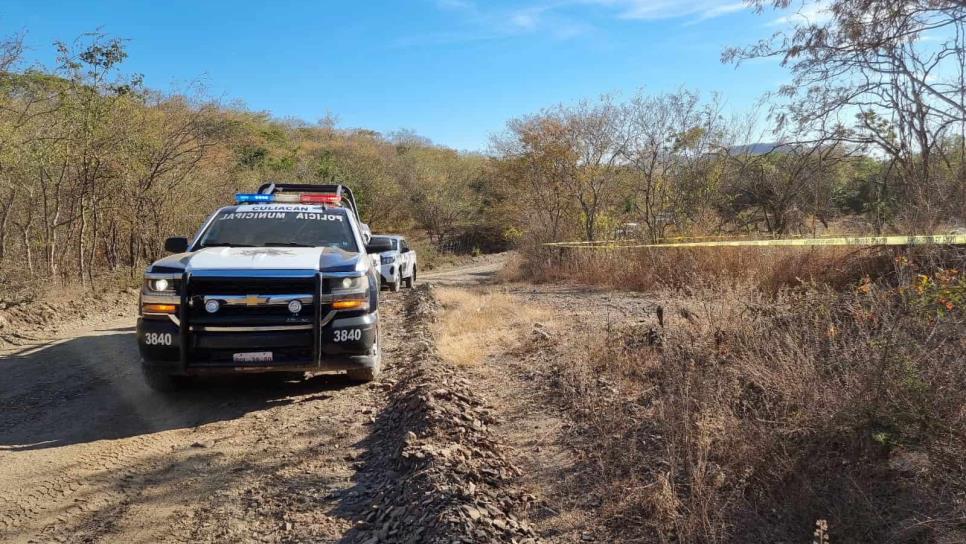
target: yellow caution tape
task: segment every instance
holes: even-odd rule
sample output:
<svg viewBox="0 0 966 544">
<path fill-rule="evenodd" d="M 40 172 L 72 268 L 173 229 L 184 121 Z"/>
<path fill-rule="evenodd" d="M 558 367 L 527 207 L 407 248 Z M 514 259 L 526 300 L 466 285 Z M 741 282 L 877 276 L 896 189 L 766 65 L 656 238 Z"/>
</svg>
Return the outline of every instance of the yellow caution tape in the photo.
<svg viewBox="0 0 966 544">
<path fill-rule="evenodd" d="M 894 246 L 917 245 L 966 245 L 966 234 L 953 234 L 949 235 L 878 236 L 851 236 L 820 238 L 759 240 L 734 240 L 645 244 L 623 243 L 619 241 L 595 242 L 560 242 L 543 244 L 549 247 L 562 247 L 595 249 L 599 248 L 618 249 L 645 248 L 689 248 L 712 247 L 773 247 L 796 246 Z"/>
<path fill-rule="evenodd" d="M 634 238 L 608 239 L 588 241 L 573 241 L 542 244 L 546 246 L 587 246 L 616 245 L 627 246 L 635 244 L 645 244 L 649 247 L 657 244 L 666 245 L 670 243 L 692 242 L 725 241 L 753 241 L 753 234 L 732 234 L 726 235 L 685 236 L 659 237 L 660 242 L 648 243 L 643 240 Z M 824 234 L 816 235 L 801 234 L 797 235 L 785 235 L 785 238 L 773 238 L 777 240 L 792 239 L 817 239 L 840 238 L 844 236 L 837 234 Z"/>
</svg>

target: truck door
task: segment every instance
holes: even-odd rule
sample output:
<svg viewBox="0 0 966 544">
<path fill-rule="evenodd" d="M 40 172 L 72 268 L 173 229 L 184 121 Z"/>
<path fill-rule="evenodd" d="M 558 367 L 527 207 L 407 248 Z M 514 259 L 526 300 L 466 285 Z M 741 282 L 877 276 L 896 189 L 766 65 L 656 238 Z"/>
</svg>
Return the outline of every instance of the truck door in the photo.
<svg viewBox="0 0 966 544">
<path fill-rule="evenodd" d="M 401 259 L 400 268 L 401 266 L 400 275 L 402 277 L 408 277 L 411 275 L 412 267 L 412 254 L 407 241 L 405 238 L 400 239 L 400 251 Z"/>
</svg>

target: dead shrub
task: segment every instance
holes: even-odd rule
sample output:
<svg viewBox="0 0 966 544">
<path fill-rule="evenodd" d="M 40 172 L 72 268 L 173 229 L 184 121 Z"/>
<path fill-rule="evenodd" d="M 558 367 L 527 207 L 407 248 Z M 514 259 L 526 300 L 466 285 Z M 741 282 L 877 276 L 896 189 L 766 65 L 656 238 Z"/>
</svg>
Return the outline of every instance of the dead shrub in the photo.
<svg viewBox="0 0 966 544">
<path fill-rule="evenodd" d="M 566 281 L 629 290 L 648 291 L 661 289 L 690 290 L 705 284 L 737 286 L 751 284 L 766 293 L 773 294 L 784 288 L 813 283 L 826 284 L 838 289 L 852 285 L 864 276 L 874 279 L 895 274 L 894 260 L 901 255 L 918 262 L 936 264 L 960 262 L 964 257 L 961 249 L 919 247 L 910 249 L 836 246 L 813 247 L 743 248 L 645 248 L 641 249 L 597 248 L 532 248 L 522 254 L 523 262 L 514 262 L 512 279 L 538 282 L 553 282 Z"/>
<path fill-rule="evenodd" d="M 756 287 L 720 285 L 698 289 L 679 303 L 687 312 L 669 311 L 660 342 L 642 346 L 638 327 L 613 331 L 601 339 L 599 330 L 580 340 L 581 355 L 557 366 L 553 378 L 559 398 L 577 418 L 577 440 L 583 444 L 582 490 L 604 498 L 603 515 L 612 522 L 613 538 L 623 541 L 697 542 L 805 542 L 823 519 L 823 537 L 835 542 L 929 542 L 961 538 L 966 488 L 966 372 L 963 367 L 966 350 L 966 281 L 953 268 L 926 270 L 900 258 L 888 278 L 861 280 L 837 291 L 824 284 L 766 294 Z"/>
</svg>

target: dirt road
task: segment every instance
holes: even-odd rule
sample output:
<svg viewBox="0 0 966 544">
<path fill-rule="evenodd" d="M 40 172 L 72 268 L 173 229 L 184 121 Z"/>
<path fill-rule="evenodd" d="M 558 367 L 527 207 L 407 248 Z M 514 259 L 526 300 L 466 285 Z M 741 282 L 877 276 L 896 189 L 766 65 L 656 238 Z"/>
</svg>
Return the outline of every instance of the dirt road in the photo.
<svg viewBox="0 0 966 544">
<path fill-rule="evenodd" d="M 124 317 L 43 347 L 7 355 L 0 362 L 4 375 L 0 398 L 0 540 L 7 542 L 101 541 L 150 542 L 257 540 L 277 541 L 286 533 L 333 541 L 349 528 L 351 521 L 325 512 L 338 506 L 338 497 L 352 486 L 352 459 L 380 400 L 374 387 L 353 385 L 341 376 L 320 376 L 298 383 L 268 383 L 258 377 L 213 381 L 171 398 L 147 390 L 141 379 L 131 317 Z M 385 348 L 390 366 L 398 332 L 398 301 L 387 296 Z M 266 481 L 274 491 L 286 487 L 286 497 L 263 497 Z M 297 505 L 308 502 L 323 503 L 304 512 Z"/>
<path fill-rule="evenodd" d="M 352 506 L 364 502 L 367 482 L 358 476 L 366 444 L 387 403 L 387 392 L 414 355 L 403 354 L 418 342 L 402 307 L 413 292 L 383 295 L 381 310 L 385 374 L 376 384 L 355 385 L 338 375 L 320 375 L 297 383 L 271 383 L 257 376 L 209 381 L 173 397 L 152 392 L 141 381 L 133 327 L 134 309 L 122 317 L 113 316 L 45 343 L 0 354 L 3 377 L 0 389 L 0 542 L 303 542 L 350 541 L 364 523 Z M 495 272 L 498 262 L 437 274 L 435 281 L 475 283 Z"/>
<path fill-rule="evenodd" d="M 506 254 L 488 255 L 479 261 L 452 269 L 428 272 L 419 275 L 420 279 L 432 282 L 434 285 L 449 286 L 458 286 L 465 287 L 488 282 L 494 279 L 499 271 L 503 269 L 507 258 Z"/>
</svg>

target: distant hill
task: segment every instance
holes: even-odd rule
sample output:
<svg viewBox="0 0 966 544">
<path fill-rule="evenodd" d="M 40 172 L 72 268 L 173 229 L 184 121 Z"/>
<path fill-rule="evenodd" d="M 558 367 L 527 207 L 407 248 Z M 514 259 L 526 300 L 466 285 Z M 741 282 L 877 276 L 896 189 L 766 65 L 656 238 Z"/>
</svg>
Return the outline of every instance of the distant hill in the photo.
<svg viewBox="0 0 966 544">
<path fill-rule="evenodd" d="M 729 151 L 734 154 L 738 154 L 759 155 L 768 153 L 776 149 L 781 144 L 775 143 L 753 143 L 743 145 L 733 146 L 729 148 Z"/>
</svg>

